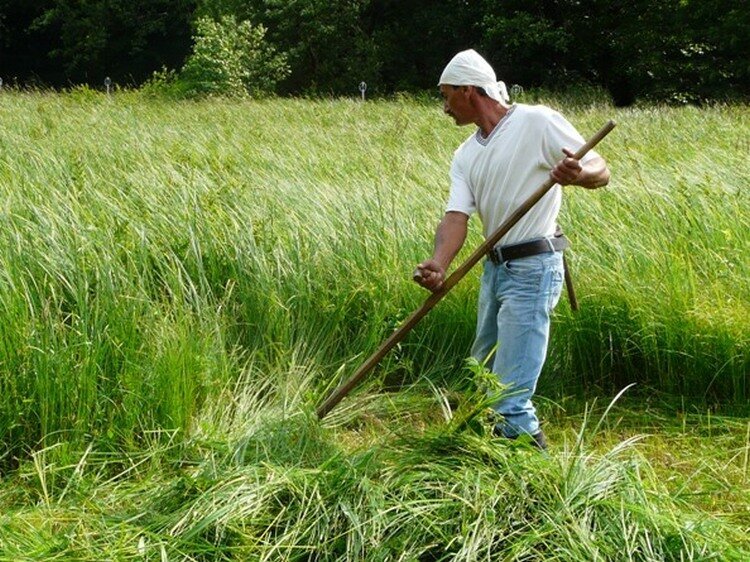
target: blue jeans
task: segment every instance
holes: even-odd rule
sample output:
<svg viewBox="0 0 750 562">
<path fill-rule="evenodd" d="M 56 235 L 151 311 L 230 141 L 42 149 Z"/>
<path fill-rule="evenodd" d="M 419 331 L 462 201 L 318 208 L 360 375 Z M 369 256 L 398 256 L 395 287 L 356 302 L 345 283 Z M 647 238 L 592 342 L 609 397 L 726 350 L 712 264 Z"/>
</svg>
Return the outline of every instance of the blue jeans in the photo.
<svg viewBox="0 0 750 562">
<path fill-rule="evenodd" d="M 508 394 L 493 407 L 505 420 L 499 428 L 506 437 L 515 437 L 521 434 L 535 435 L 540 431 L 539 422 L 531 400 L 546 356 L 549 335 L 550 315 L 560 298 L 564 276 L 561 252 L 549 252 L 510 261 L 497 265 L 486 259 L 484 265 L 479 300 L 476 338 L 470 354 L 479 361 L 484 362 L 497 375 L 501 383 L 510 386 Z"/>
</svg>

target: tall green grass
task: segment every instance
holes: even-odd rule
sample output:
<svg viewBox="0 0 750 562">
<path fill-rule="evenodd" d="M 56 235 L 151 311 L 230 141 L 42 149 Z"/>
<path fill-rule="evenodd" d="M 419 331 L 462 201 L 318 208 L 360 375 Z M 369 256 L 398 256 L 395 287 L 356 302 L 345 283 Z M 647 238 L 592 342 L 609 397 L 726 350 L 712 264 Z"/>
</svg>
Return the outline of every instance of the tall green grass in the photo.
<svg viewBox="0 0 750 562">
<path fill-rule="evenodd" d="M 571 222 L 576 246 L 574 262 L 584 297 L 582 313 L 575 318 L 564 310 L 558 326 L 565 336 L 557 339 L 559 355 L 567 357 L 563 372 L 573 370 L 588 382 L 614 381 L 617 386 L 633 380 L 660 390 L 713 399 L 747 401 L 750 367 L 748 352 L 750 277 L 746 248 L 750 248 L 747 182 L 750 176 L 747 154 L 747 107 L 718 107 L 710 108 L 650 108 L 619 112 L 620 127 L 604 149 L 615 174 L 612 188 L 593 197 L 579 191 L 570 192 L 564 220 Z"/>
<path fill-rule="evenodd" d="M 469 131 L 454 127 L 435 105 L 409 102 L 299 101 L 167 103 L 128 93 L 111 98 L 84 92 L 69 95 L 5 94 L 0 100 L 1 257 L 0 436 L 12 455 L 52 435 L 94 435 L 129 441 L 152 427 L 189 430 L 193 414 L 250 360 L 261 369 L 283 369 L 292 361 L 319 372 L 322 386 L 356 366 L 426 296 L 408 280 L 414 264 L 428 255 L 447 191 L 447 167 L 453 148 Z M 750 277 L 748 270 L 747 107 L 613 109 L 605 105 L 586 105 L 566 112 L 585 135 L 613 116 L 620 125 L 600 148 L 614 172 L 611 187 L 593 193 L 570 187 L 561 220 L 574 242 L 572 261 L 583 307 L 575 316 L 562 303 L 555 324 L 546 383 L 567 389 L 592 385 L 612 391 L 632 382 L 664 391 L 721 400 L 747 401 Z M 435 380 L 455 379 L 472 337 L 476 276 L 470 276 L 385 362 L 380 373 L 390 385 L 426 374 Z M 466 251 L 479 242 L 479 228 L 474 224 Z"/>
<path fill-rule="evenodd" d="M 409 279 L 415 263 L 428 256 L 447 192 L 447 168 L 453 149 L 470 131 L 454 127 L 435 105 L 405 100 L 368 102 L 299 100 L 166 102 L 127 92 L 110 98 L 86 91 L 64 95 L 4 93 L 0 98 L 0 371 L 0 465 L 6 476 L 0 487 L 0 559 L 372 560 L 581 559 L 685 560 L 744 559 L 748 546 L 730 527 L 685 503 L 651 474 L 649 463 L 613 444 L 611 454 L 572 444 L 547 457 L 493 443 L 481 430 L 481 403 L 462 364 L 472 338 L 477 277 L 472 274 L 382 363 L 368 388 L 401 392 L 361 393 L 345 401 L 322 427 L 313 417 L 314 406 L 426 297 Z M 568 188 L 561 221 L 575 243 L 572 258 L 582 310 L 574 315 L 564 303 L 557 313 L 544 386 L 552 397 L 580 388 L 610 394 L 633 381 L 648 389 L 745 406 L 748 399 L 748 222 L 747 107 L 615 109 L 591 104 L 562 109 L 586 136 L 613 116 L 620 124 L 600 148 L 614 172 L 611 188 L 594 192 Z M 473 223 L 466 252 L 481 241 L 479 227 Z"/>
</svg>

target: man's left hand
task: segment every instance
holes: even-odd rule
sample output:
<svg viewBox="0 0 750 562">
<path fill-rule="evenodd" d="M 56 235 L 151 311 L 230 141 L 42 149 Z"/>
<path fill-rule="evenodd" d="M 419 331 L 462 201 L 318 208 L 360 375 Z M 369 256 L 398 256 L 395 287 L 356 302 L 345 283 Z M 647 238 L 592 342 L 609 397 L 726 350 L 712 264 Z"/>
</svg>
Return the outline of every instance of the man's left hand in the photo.
<svg viewBox="0 0 750 562">
<path fill-rule="evenodd" d="M 557 183 L 561 185 L 568 185 L 576 183 L 583 169 L 583 168 L 579 160 L 575 158 L 575 154 L 567 148 L 563 148 L 563 152 L 567 155 L 551 170 L 550 174 L 551 178 Z"/>
</svg>

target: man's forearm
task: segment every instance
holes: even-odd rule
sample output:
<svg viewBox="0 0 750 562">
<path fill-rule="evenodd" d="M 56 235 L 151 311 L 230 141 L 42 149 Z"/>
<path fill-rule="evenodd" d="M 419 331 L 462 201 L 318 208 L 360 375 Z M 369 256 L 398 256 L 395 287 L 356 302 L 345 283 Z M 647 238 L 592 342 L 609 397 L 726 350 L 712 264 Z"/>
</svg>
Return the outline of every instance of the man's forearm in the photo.
<svg viewBox="0 0 750 562">
<path fill-rule="evenodd" d="M 432 257 L 417 266 L 417 270 L 413 276 L 414 281 L 423 287 L 433 292 L 440 290 L 446 277 L 446 272 L 452 261 L 461 248 L 466 238 L 468 227 L 467 229 L 468 216 L 459 212 L 447 212 L 437 227 L 435 235 L 435 245 Z"/>
<path fill-rule="evenodd" d="M 462 213 L 456 212 L 448 212 L 443 218 L 437 228 L 435 236 L 435 245 L 433 255 L 433 259 L 439 263 L 446 270 L 462 247 L 467 235 L 468 226 L 467 228 L 468 217 Z"/>
</svg>

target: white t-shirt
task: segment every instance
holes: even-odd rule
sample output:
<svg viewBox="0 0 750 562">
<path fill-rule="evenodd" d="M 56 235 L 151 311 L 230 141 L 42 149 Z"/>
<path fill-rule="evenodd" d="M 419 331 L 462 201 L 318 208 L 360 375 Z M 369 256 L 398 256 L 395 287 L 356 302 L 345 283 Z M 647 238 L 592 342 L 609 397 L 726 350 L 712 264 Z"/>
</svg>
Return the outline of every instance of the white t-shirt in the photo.
<svg viewBox="0 0 750 562">
<path fill-rule="evenodd" d="M 514 104 L 487 138 L 482 138 L 479 129 L 455 151 L 450 171 L 451 189 L 446 211 L 459 211 L 470 216 L 476 211 L 482 220 L 484 236 L 488 237 L 538 188 L 549 179 L 550 170 L 565 156 L 561 149 L 578 150 L 586 141 L 561 114 L 547 107 Z M 561 187 L 556 185 L 499 241 L 500 246 L 553 235 L 561 203 Z M 585 163 L 599 155 L 591 150 L 580 162 Z"/>
</svg>

